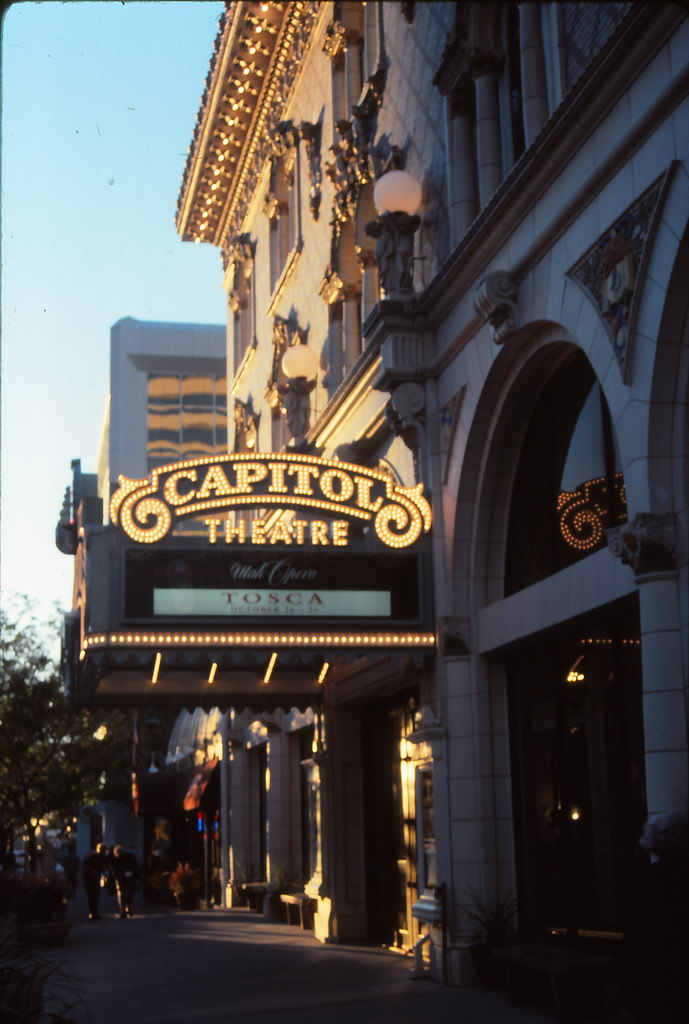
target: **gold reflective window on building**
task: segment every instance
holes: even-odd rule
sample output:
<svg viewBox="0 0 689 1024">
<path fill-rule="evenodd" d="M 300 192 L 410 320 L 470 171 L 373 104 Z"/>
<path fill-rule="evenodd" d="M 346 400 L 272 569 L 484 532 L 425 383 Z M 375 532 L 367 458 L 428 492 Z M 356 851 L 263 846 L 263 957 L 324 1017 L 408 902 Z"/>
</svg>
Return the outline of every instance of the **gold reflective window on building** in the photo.
<svg viewBox="0 0 689 1024">
<path fill-rule="evenodd" d="M 226 449 L 227 437 L 226 381 L 224 377 L 177 374 L 151 374 L 148 379 L 147 434 L 148 470 L 181 459 L 209 457 Z"/>
</svg>

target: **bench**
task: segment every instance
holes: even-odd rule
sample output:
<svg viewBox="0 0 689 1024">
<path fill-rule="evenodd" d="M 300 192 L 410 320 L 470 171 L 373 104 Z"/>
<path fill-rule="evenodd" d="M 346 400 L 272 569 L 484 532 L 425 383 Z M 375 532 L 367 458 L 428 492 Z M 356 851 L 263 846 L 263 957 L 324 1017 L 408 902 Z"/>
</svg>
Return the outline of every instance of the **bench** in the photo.
<svg viewBox="0 0 689 1024">
<path fill-rule="evenodd" d="M 280 897 L 281 902 L 285 905 L 288 924 L 292 924 L 292 916 L 296 911 L 298 918 L 298 923 L 302 929 L 309 929 L 313 927 L 313 915 L 315 910 L 316 900 L 303 893 L 283 893 Z"/>
<path fill-rule="evenodd" d="M 615 959 L 543 943 L 493 947 L 493 955 L 506 964 L 510 1006 L 522 1005 L 533 993 L 533 974 L 537 972 L 548 976 L 559 1020 L 565 1024 L 591 1016 L 614 1012 L 616 999 L 615 982 Z"/>
</svg>

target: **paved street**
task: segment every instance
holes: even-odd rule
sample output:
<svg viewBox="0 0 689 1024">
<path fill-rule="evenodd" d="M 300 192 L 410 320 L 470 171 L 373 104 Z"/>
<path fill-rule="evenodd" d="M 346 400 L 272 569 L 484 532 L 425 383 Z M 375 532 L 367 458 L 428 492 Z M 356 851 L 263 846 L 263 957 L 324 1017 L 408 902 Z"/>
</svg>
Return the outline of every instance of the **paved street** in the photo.
<svg viewBox="0 0 689 1024">
<path fill-rule="evenodd" d="M 412 1024 L 458 1024 L 552 1024 L 556 1017 L 545 1008 L 509 1008 L 506 993 L 457 988 L 409 978 L 410 959 L 379 948 L 317 943 L 309 933 L 285 924 L 271 924 L 248 910 L 180 912 L 142 907 L 133 919 L 119 921 L 113 899 L 105 898 L 101 921 L 88 922 L 81 896 L 70 905 L 71 933 L 55 954 L 68 962 L 86 1004 L 78 1019 L 96 1024 L 210 1024 L 241 1021 L 260 1024 L 315 1024 L 326 1019 L 328 1024 Z"/>
</svg>

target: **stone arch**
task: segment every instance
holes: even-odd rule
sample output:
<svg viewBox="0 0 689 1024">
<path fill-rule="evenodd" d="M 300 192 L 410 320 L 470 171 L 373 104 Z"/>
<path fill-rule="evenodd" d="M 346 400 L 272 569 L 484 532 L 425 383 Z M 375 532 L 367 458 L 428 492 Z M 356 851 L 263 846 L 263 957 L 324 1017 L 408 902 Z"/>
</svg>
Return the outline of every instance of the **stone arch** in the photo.
<svg viewBox="0 0 689 1024">
<path fill-rule="evenodd" d="M 509 511 L 513 483 L 532 407 L 553 373 L 569 355 L 578 350 L 591 362 L 587 353 L 563 326 L 550 322 L 533 323 L 521 332 L 522 343 L 505 346 L 493 364 L 471 416 L 456 494 L 456 512 L 453 535 L 453 614 L 460 617 L 470 616 L 473 610 L 502 598 Z M 600 379 L 596 367 L 591 363 L 594 374 Z"/>
<path fill-rule="evenodd" d="M 656 340 L 650 387 L 650 407 L 648 433 L 648 508 L 638 510 L 659 514 L 678 512 L 686 518 L 689 513 L 689 284 L 689 193 L 682 175 L 682 187 L 670 196 L 663 214 L 663 225 L 683 223 L 686 227 L 680 239 L 674 232 L 668 236 L 661 229 L 656 240 L 653 256 L 665 261 L 673 269 L 667 275 L 662 307 L 658 313 L 658 325 L 654 336 Z M 653 272 L 653 258 L 649 268 L 649 278 Z"/>
</svg>

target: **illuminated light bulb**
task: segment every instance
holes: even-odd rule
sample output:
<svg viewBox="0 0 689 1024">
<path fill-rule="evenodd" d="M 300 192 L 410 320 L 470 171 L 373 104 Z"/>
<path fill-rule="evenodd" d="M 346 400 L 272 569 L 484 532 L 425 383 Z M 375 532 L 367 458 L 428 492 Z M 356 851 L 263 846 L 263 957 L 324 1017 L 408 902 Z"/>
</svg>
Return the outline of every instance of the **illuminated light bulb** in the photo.
<svg viewBox="0 0 689 1024">
<path fill-rule="evenodd" d="M 306 345 L 298 344 L 288 347 L 283 356 L 281 365 L 283 371 L 288 378 L 293 379 L 305 378 L 314 379 L 317 373 L 318 361 L 316 354 Z"/>
<path fill-rule="evenodd" d="M 392 212 L 404 212 L 411 216 L 415 214 L 421 204 L 422 196 L 422 190 L 420 184 L 407 172 L 399 170 L 392 170 L 380 177 L 374 186 L 374 203 L 379 213 Z"/>
</svg>

